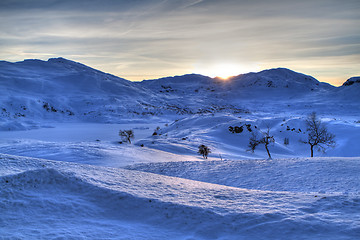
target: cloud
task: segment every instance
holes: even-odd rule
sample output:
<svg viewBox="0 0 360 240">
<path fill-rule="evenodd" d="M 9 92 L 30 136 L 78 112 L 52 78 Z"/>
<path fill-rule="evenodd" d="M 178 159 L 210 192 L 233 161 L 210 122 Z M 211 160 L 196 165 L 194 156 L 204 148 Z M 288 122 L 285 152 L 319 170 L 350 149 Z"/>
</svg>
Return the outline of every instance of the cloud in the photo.
<svg viewBox="0 0 360 240">
<path fill-rule="evenodd" d="M 336 62 L 346 62 L 348 71 L 355 74 L 360 69 L 359 61 L 350 62 L 360 57 L 359 45 L 360 35 L 358 28 L 360 24 L 360 2 L 356 0 L 339 1 L 333 0 L 292 1 L 278 0 L 270 1 L 260 0 L 256 1 L 244 0 L 182 0 L 178 1 L 154 0 L 105 0 L 101 1 L 89 0 L 72 1 L 68 0 L 1 0 L 0 5 L 0 37 L 1 49 L 0 58 L 7 60 L 20 60 L 27 56 L 33 58 L 46 58 L 50 56 L 60 56 L 70 58 L 118 75 L 171 75 L 191 72 L 194 65 L 220 64 L 226 62 L 247 66 L 259 65 L 268 67 L 274 63 L 284 66 L 288 64 L 296 67 L 296 61 L 303 70 L 306 62 L 310 58 L 312 66 L 320 66 L 323 73 L 328 65 L 321 64 L 328 58 Z M 333 73 L 334 64 L 327 68 Z"/>
</svg>

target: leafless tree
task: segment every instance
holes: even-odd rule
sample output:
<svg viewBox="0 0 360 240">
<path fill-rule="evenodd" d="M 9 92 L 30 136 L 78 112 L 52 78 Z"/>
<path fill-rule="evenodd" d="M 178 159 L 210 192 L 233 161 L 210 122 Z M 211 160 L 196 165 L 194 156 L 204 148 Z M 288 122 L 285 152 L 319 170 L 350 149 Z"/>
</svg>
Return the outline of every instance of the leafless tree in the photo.
<svg viewBox="0 0 360 240">
<path fill-rule="evenodd" d="M 201 156 L 202 155 L 204 159 L 207 159 L 208 154 L 211 153 L 211 152 L 210 148 L 204 145 L 201 145 L 197 148 L 199 149 L 198 152 Z"/>
<path fill-rule="evenodd" d="M 270 143 L 274 143 L 275 141 L 274 137 L 270 135 L 270 128 L 268 127 L 266 132 L 264 132 L 260 131 L 262 135 L 263 136 L 259 136 L 257 133 L 253 132 L 249 140 L 249 145 L 248 145 L 251 151 L 254 152 L 257 146 L 261 144 L 264 144 L 266 150 L 270 160 L 271 159 L 272 159 L 268 146 Z"/>
<path fill-rule="evenodd" d="M 119 135 L 123 140 L 123 141 L 127 142 L 131 144 L 131 138 L 132 140 L 134 138 L 134 134 L 133 130 L 121 130 L 119 131 Z"/>
<path fill-rule="evenodd" d="M 317 147 L 322 150 L 325 151 L 326 147 L 334 147 L 335 145 L 335 135 L 328 132 L 327 128 L 324 123 L 322 123 L 320 119 L 318 119 L 316 112 L 313 112 L 307 117 L 306 122 L 307 129 L 308 135 L 308 140 L 304 142 L 310 145 L 311 155 L 311 157 L 313 157 L 314 149 L 314 147 Z"/>
</svg>

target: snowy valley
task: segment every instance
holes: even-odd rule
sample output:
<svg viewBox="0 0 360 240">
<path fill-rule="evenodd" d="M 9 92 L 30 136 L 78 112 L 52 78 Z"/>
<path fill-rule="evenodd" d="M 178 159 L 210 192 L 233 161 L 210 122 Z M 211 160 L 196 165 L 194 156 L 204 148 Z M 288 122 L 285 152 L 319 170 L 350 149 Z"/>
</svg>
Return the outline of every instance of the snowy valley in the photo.
<svg viewBox="0 0 360 240">
<path fill-rule="evenodd" d="M 45 60 L 30 60 L 14 63 L 0 61 L 0 135 L 0 239 L 356 239 L 360 237 L 360 147 L 358 143 L 360 136 L 360 77 L 349 78 L 340 88 L 321 82 L 312 77 L 283 68 L 266 70 L 256 73 L 243 74 L 226 79 L 215 78 L 194 74 L 133 82 L 96 70 L 82 64 L 61 58 Z M 310 158 L 310 146 L 305 143 L 308 137 L 306 122 L 308 115 L 315 111 L 329 131 L 335 135 L 335 145 L 323 151 L 314 151 L 315 158 Z M 268 130 L 275 140 L 269 147 L 273 159 L 268 159 L 266 149 L 260 144 L 253 153 L 249 148 L 249 140 L 254 133 L 261 134 Z M 131 144 L 123 141 L 119 135 L 119 130 L 133 129 L 134 137 Z M 200 144 L 208 146 L 211 150 L 207 160 L 197 153 Z"/>
</svg>

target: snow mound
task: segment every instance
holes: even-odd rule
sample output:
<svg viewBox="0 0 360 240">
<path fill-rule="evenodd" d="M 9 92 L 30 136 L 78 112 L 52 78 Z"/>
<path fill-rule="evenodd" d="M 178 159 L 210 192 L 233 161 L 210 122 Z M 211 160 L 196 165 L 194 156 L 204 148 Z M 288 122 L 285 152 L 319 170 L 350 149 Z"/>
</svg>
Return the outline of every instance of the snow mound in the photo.
<svg viewBox="0 0 360 240">
<path fill-rule="evenodd" d="M 0 183 L 1 187 L 0 198 L 1 221 L 0 229 L 4 238 L 49 239 L 61 238 L 132 239 L 286 239 L 292 238 L 313 239 L 352 239 L 360 233 L 358 216 L 354 214 L 360 210 L 360 198 L 352 196 L 319 194 L 315 196 L 311 194 L 261 191 L 243 189 L 135 171 L 92 166 L 5 155 L 0 155 L 1 162 L 0 171 Z"/>
<path fill-rule="evenodd" d="M 136 164 L 131 166 L 127 166 L 126 169 L 130 169 L 183 178 L 235 187 L 268 191 L 281 191 L 310 193 L 351 194 L 360 195 L 360 177 L 358 173 L 360 170 L 360 158 L 293 158 L 291 159 L 255 160 L 239 160 L 235 161 L 227 160 L 223 161 L 173 162 Z"/>
</svg>

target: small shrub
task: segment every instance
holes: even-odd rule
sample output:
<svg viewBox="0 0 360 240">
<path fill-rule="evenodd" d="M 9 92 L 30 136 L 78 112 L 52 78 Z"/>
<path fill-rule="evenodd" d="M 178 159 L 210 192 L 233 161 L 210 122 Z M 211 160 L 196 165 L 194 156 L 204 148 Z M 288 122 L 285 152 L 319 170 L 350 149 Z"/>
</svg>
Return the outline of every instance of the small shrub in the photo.
<svg viewBox="0 0 360 240">
<path fill-rule="evenodd" d="M 132 140 L 134 138 L 134 134 L 133 130 L 121 130 L 119 131 L 119 135 L 123 140 L 123 141 L 127 142 L 131 144 L 131 138 Z"/>
<path fill-rule="evenodd" d="M 211 153 L 210 147 L 209 149 L 208 147 L 204 145 L 200 145 L 198 148 L 199 149 L 198 152 L 201 156 L 202 155 L 204 159 L 207 159 L 209 153 Z"/>
</svg>

